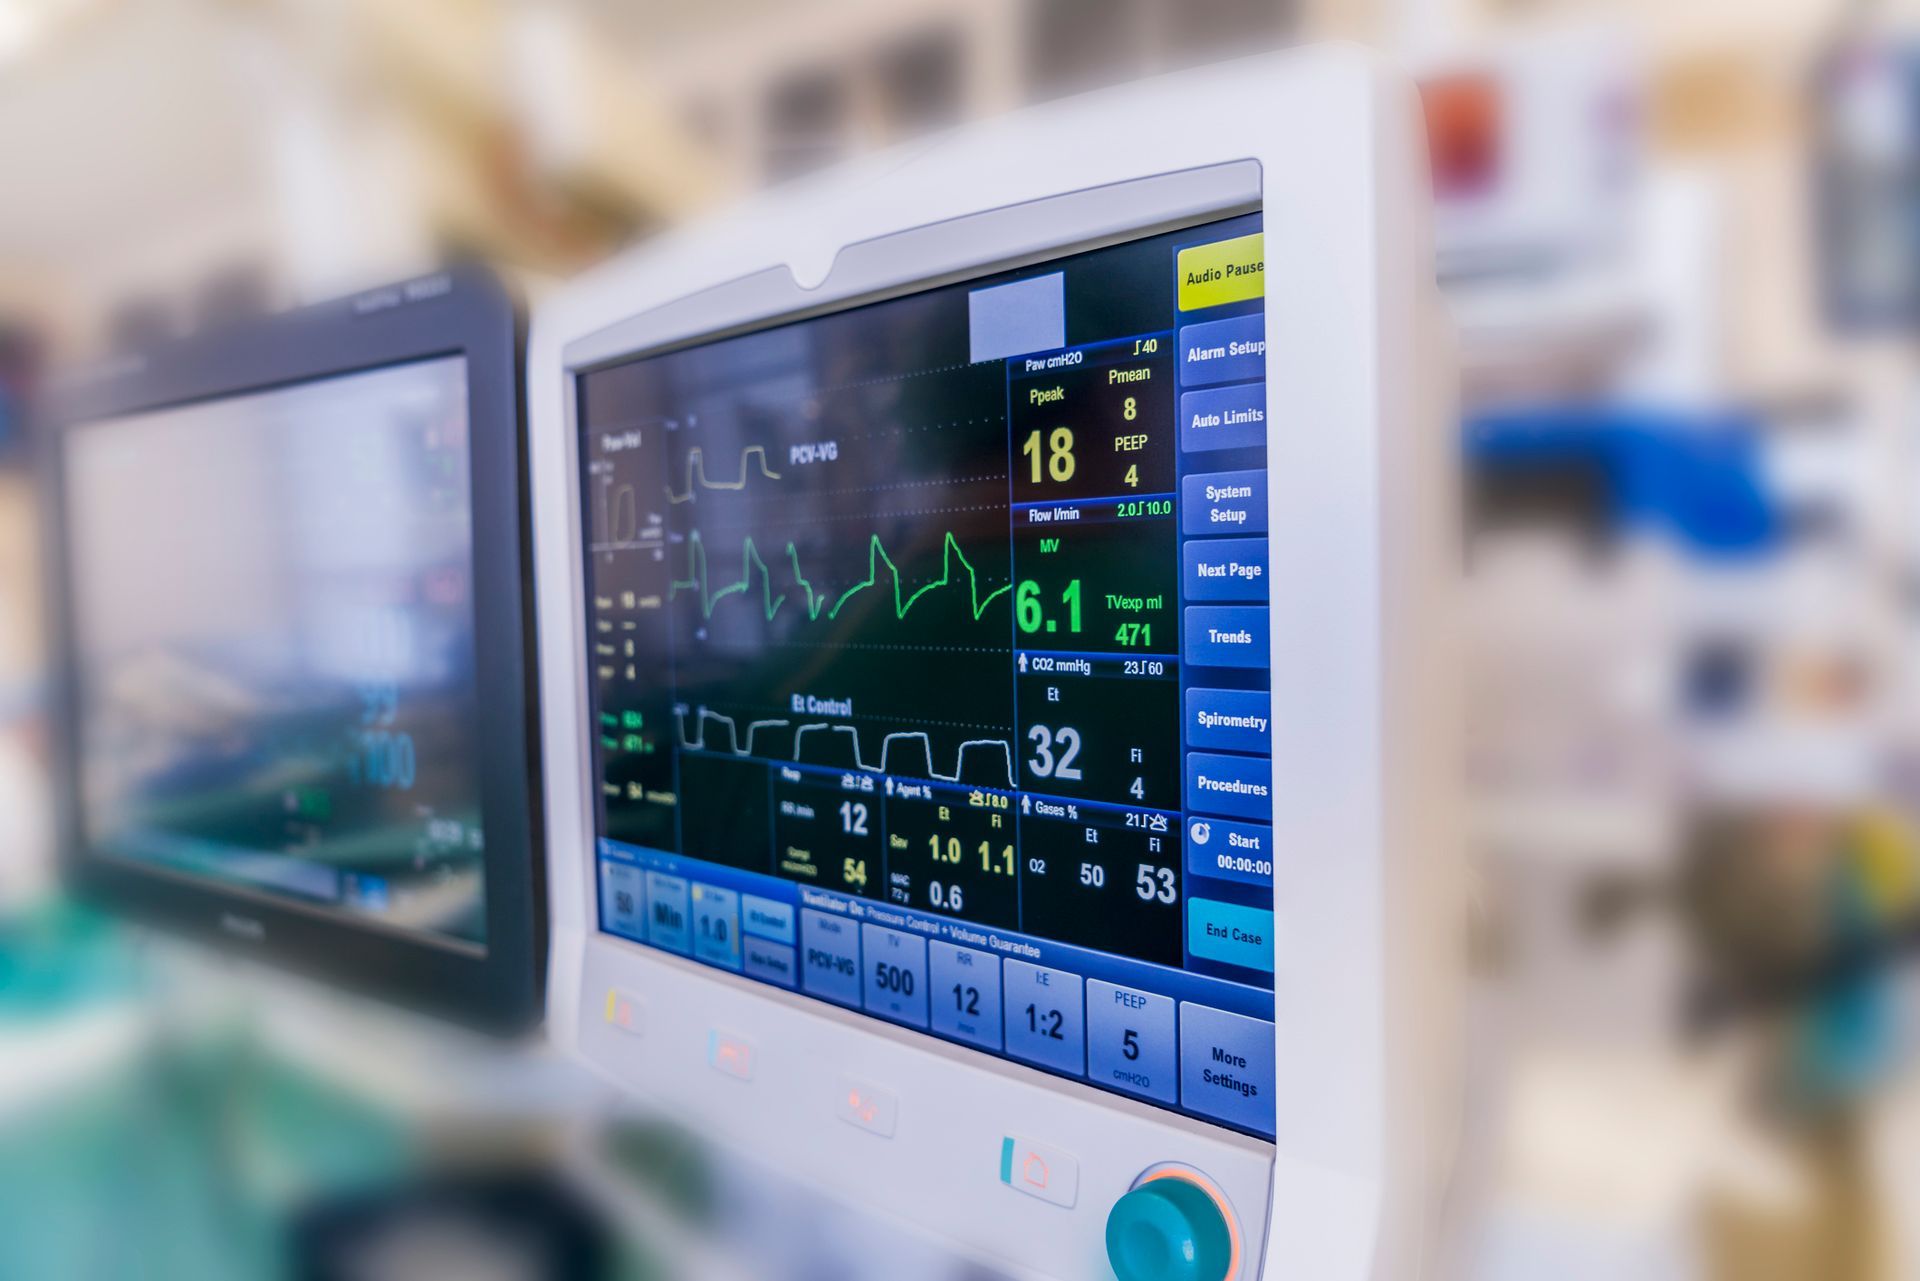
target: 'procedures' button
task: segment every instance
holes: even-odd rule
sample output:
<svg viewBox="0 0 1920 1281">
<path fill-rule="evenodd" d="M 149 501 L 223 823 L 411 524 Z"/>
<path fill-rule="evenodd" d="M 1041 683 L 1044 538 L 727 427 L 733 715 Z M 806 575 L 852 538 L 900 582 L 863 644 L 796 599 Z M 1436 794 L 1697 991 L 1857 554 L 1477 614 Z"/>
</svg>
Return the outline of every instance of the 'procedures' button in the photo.
<svg viewBox="0 0 1920 1281">
<path fill-rule="evenodd" d="M 1194 752 L 1186 757 L 1186 807 L 1191 811 L 1266 822 L 1271 820 L 1272 762 L 1263 757 L 1233 756 Z"/>
</svg>

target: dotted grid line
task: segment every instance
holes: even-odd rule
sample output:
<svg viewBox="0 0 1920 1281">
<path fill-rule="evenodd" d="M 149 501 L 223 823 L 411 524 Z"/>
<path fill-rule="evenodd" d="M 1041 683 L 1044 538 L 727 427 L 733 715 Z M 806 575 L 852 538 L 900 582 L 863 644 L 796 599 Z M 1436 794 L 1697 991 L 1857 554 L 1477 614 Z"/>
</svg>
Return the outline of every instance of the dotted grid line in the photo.
<svg viewBox="0 0 1920 1281">
<path fill-rule="evenodd" d="M 903 381 L 987 365 L 997 365 L 1002 362 L 996 360 L 973 362 L 962 362 L 899 374 L 881 376 L 814 389 L 810 394 L 817 396 L 863 387 Z"/>
<path fill-rule="evenodd" d="M 954 477 L 861 486 L 854 486 L 773 494 L 762 497 L 794 500 L 801 500 L 818 495 L 842 494 L 880 491 L 928 486 L 946 486 L 1006 480 L 1006 473 L 965 477 Z"/>
<path fill-rule="evenodd" d="M 704 642 L 708 647 L 720 649 L 757 649 L 767 646 L 828 650 L 858 650 L 945 653 L 987 654 L 1005 656 L 1012 652 L 1008 647 L 931 645 L 906 643 L 820 642 L 773 640 L 754 640 L 745 646 L 733 646 L 711 640 Z"/>
<path fill-rule="evenodd" d="M 851 521 L 865 521 L 945 514 L 1007 511 L 1009 506 L 1006 502 L 976 505 L 947 507 L 891 512 L 861 512 L 815 517 L 776 518 L 702 526 L 702 531 L 740 529 L 764 525 L 777 526 L 802 525 Z"/>
<path fill-rule="evenodd" d="M 881 439 L 918 432 L 931 432 L 978 425 L 994 425 L 1005 423 L 1005 413 L 998 413 L 975 418 L 953 420 L 949 422 L 909 426 L 895 426 L 846 438 L 850 441 L 861 441 Z"/>
</svg>

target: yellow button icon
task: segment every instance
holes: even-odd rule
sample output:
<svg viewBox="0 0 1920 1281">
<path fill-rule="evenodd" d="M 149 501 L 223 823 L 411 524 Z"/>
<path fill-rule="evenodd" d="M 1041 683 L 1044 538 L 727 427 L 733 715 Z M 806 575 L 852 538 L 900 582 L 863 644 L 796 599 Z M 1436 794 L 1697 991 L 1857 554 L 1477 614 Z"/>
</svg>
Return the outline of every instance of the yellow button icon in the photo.
<svg viewBox="0 0 1920 1281">
<path fill-rule="evenodd" d="M 1264 233 L 1254 234 L 1182 249 L 1176 257 L 1179 276 L 1178 307 L 1184 312 L 1264 297 Z"/>
</svg>

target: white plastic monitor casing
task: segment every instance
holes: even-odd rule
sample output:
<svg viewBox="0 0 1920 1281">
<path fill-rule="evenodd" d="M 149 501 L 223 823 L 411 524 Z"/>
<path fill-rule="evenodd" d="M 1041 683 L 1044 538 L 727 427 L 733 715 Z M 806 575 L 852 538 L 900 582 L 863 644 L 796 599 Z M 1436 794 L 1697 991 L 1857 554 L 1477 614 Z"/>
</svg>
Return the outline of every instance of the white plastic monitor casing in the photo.
<svg viewBox="0 0 1920 1281">
<path fill-rule="evenodd" d="M 1103 1235 L 1108 1209 L 1148 1167 L 1172 1161 L 1206 1173 L 1227 1195 L 1245 1242 L 1237 1279 L 1411 1277 L 1423 1271 L 1442 1160 L 1429 1105 L 1450 1061 L 1433 1033 L 1446 1006 L 1427 990 L 1449 973 L 1454 839 L 1444 600 L 1458 545 L 1449 521 L 1453 451 L 1437 343 L 1423 135 L 1412 87 L 1358 50 L 1332 47 L 1250 59 L 1032 109 L 810 179 L 657 239 L 575 280 L 536 312 L 530 340 L 529 395 L 552 921 L 549 1026 L 559 1044 L 614 1081 L 659 1101 L 696 1129 L 874 1212 L 896 1216 L 1024 1277 L 1110 1278 Z M 630 355 L 908 292 L 1253 209 L 1264 214 L 1267 283 L 1276 949 L 1277 1139 L 1271 1144 L 599 933 L 575 374 Z M 1080 1187 L 1071 1209 L 1019 1194 L 998 1181 L 1002 1136 L 1041 1142 L 1077 1157 Z M 897 1132 L 886 1140 L 841 1121 L 835 1109 L 849 1079 L 898 1096 Z M 712 1033 L 752 1047 L 754 1078 L 744 1082 L 709 1066 Z M 637 998 L 636 1028 L 619 1030 L 603 1016 L 613 989 Z"/>
</svg>

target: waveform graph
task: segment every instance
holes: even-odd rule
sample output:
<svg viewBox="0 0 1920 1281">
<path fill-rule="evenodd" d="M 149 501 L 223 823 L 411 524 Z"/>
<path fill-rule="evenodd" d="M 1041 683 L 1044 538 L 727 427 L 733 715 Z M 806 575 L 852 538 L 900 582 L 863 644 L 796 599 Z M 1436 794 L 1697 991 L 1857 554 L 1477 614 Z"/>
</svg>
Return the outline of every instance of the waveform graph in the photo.
<svg viewBox="0 0 1920 1281">
<path fill-rule="evenodd" d="M 693 446 L 687 449 L 678 487 L 670 482 L 666 487 L 667 500 L 673 505 L 697 502 L 702 493 L 742 493 L 748 489 L 750 481 L 756 479 L 774 483 L 783 479 L 782 473 L 775 471 L 769 461 L 767 447 L 756 443 L 746 447 L 739 452 L 737 476 L 714 478 L 708 475 L 705 446 Z"/>
</svg>

